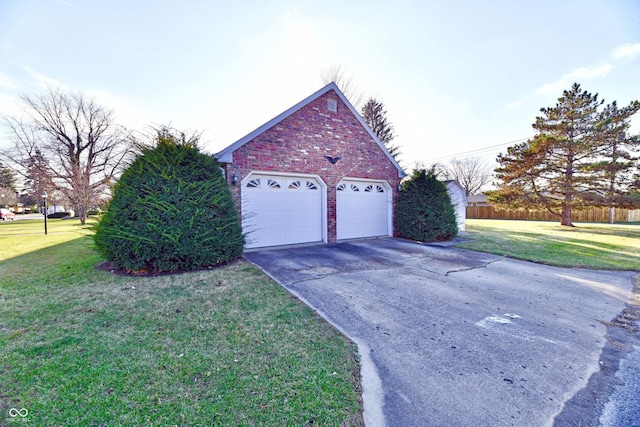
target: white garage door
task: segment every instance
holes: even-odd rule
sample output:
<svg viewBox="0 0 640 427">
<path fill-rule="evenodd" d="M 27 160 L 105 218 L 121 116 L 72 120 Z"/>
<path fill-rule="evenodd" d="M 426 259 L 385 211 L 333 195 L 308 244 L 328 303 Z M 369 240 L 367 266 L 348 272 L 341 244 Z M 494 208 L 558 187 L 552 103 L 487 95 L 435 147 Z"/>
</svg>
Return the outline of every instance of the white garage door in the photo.
<svg viewBox="0 0 640 427">
<path fill-rule="evenodd" d="M 382 182 L 375 182 L 352 180 L 344 180 L 336 187 L 337 203 L 337 239 L 346 239 L 381 236 L 389 235 L 390 202 L 391 203 L 389 191 Z"/>
<path fill-rule="evenodd" d="M 243 232 L 248 233 L 246 248 L 252 248 L 323 241 L 322 188 L 318 180 L 312 177 L 297 177 L 253 174 L 243 181 L 241 192 L 243 224 Z"/>
</svg>

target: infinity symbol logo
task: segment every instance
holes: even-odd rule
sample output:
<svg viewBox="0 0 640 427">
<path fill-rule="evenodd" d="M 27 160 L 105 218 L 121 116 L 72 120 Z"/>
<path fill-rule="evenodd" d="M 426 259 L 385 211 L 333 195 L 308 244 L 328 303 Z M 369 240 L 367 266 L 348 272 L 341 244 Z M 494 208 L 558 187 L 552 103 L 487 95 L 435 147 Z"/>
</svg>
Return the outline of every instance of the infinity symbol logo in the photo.
<svg viewBox="0 0 640 427">
<path fill-rule="evenodd" d="M 18 409 L 14 408 L 11 408 L 9 411 L 9 415 L 14 418 L 19 416 L 23 418 L 27 416 L 28 414 L 28 410 L 25 408 Z"/>
</svg>

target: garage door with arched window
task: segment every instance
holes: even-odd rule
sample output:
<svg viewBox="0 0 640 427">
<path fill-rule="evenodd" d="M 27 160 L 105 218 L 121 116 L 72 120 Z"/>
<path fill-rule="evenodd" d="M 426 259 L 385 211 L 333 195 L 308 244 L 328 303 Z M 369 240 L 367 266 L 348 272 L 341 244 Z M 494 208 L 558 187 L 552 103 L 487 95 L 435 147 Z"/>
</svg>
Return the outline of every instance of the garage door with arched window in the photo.
<svg viewBox="0 0 640 427">
<path fill-rule="evenodd" d="M 326 192 L 326 188 L 318 177 L 301 175 L 282 175 L 254 173 L 246 177 L 242 182 L 241 195 L 243 232 L 247 234 L 246 248 L 252 248 L 318 242 L 322 242 L 326 233 L 323 227 L 324 221 L 323 208 Z"/>
<path fill-rule="evenodd" d="M 390 235 L 392 210 L 391 209 L 391 191 L 386 183 L 382 181 L 375 181 L 351 179 L 343 179 L 336 188 L 337 240 L 382 236 Z"/>
</svg>

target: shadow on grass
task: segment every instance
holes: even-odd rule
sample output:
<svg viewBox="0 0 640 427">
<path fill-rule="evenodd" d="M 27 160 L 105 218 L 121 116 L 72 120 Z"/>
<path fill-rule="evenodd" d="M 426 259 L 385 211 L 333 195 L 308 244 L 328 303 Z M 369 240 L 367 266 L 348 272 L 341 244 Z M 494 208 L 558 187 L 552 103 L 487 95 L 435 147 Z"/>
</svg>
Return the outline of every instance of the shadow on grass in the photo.
<svg viewBox="0 0 640 427">
<path fill-rule="evenodd" d="M 627 227 L 608 226 L 600 227 L 576 227 L 570 228 L 539 225 L 535 223 L 510 222 L 501 226 L 496 223 L 480 223 L 469 227 L 474 240 L 469 244 L 460 246 L 470 249 L 488 252 L 523 260 L 533 261 L 556 266 L 598 269 L 629 270 L 640 270 L 640 230 L 628 232 Z M 518 224 L 522 224 L 523 230 L 513 229 Z"/>
<path fill-rule="evenodd" d="M 94 267 L 100 260 L 90 237 L 84 236 L 0 261 L 0 377 L 0 426 L 11 407 L 28 409 L 27 425 L 321 425 L 325 426 L 362 425 L 359 372 L 356 346 L 257 269 L 243 260 L 218 269 L 155 277 L 117 277 Z"/>
<path fill-rule="evenodd" d="M 93 277 L 96 273 L 94 267 L 100 260 L 100 257 L 96 251 L 91 236 L 79 236 L 70 240 L 33 250 L 0 261 L 0 286 L 12 288 L 19 288 L 27 291 L 32 286 L 39 287 L 51 283 L 56 283 L 61 286 L 81 282 L 89 277 Z"/>
</svg>

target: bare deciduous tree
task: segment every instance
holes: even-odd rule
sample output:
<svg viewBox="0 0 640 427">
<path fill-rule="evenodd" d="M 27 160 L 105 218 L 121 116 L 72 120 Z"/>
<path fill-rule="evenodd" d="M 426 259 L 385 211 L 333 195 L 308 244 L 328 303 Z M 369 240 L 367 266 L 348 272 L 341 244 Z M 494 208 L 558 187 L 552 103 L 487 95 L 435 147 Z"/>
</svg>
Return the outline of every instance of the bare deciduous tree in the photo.
<svg viewBox="0 0 640 427">
<path fill-rule="evenodd" d="M 125 129 L 115 124 L 112 111 L 97 104 L 94 99 L 89 99 L 81 93 L 66 93 L 58 89 L 49 88 L 43 95 L 22 97 L 25 115 L 19 118 L 5 116 L 4 121 L 12 134 L 13 146 L 1 153 L 3 158 L 15 170 L 40 191 L 57 190 L 71 202 L 82 223 L 86 222 L 87 211 L 115 177 L 132 151 L 129 136 Z"/>
<path fill-rule="evenodd" d="M 492 169 L 487 162 L 477 157 L 469 157 L 471 158 L 454 159 L 443 167 L 442 174 L 445 179 L 452 179 L 457 181 L 465 190 L 467 195 L 477 194 L 486 186 L 490 183 L 493 177 Z"/>
<path fill-rule="evenodd" d="M 356 109 L 358 109 L 364 98 L 363 94 L 354 84 L 351 76 L 347 77 L 342 69 L 340 65 L 333 65 L 321 72 L 321 78 L 324 84 L 335 83 L 342 92 Z"/>
</svg>

